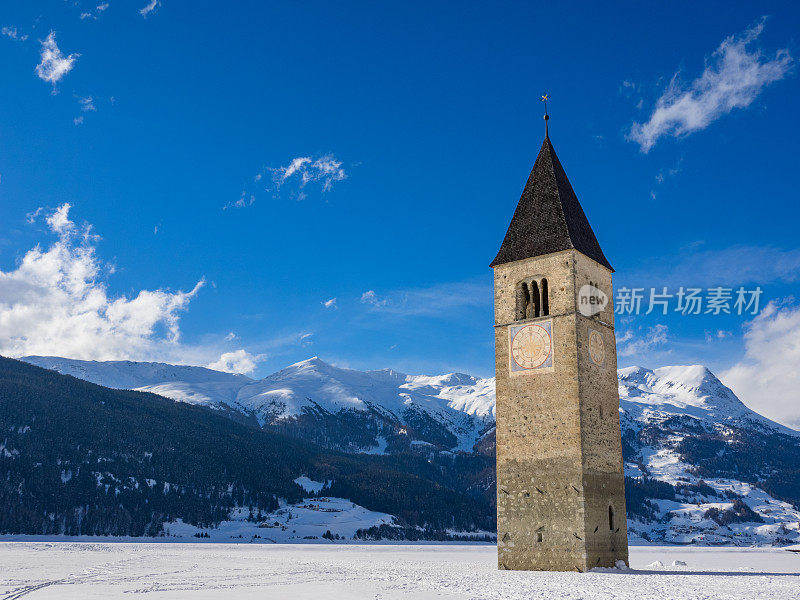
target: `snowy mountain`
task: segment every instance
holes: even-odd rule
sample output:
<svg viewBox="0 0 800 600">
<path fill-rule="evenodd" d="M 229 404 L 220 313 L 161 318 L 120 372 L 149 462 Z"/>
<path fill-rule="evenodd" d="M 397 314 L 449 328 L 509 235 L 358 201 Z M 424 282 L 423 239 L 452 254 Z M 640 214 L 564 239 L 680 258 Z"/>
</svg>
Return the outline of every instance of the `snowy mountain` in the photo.
<svg viewBox="0 0 800 600">
<path fill-rule="evenodd" d="M 232 419 L 227 413 L 143 392 L 111 389 L 16 360 L 0 358 L 0 534 L 156 536 L 182 531 L 226 541 L 248 534 L 248 539 L 296 539 L 359 535 L 400 539 L 451 539 L 451 532 L 491 532 L 494 520 L 490 502 L 468 490 L 472 476 L 491 467 L 491 458 L 445 453 L 430 458 L 412 453 L 378 455 L 341 453 Z"/>
<path fill-rule="evenodd" d="M 292 365 L 259 381 L 242 376 L 219 372 L 204 368 L 124 361 L 95 362 L 51 357 L 24 357 L 24 361 L 111 388 L 152 392 L 175 400 L 227 410 L 246 418 L 254 419 L 263 427 L 306 438 L 331 448 L 353 452 L 379 453 L 406 450 L 412 447 L 468 451 L 494 423 L 494 381 L 461 374 L 451 374 L 437 377 L 409 376 L 388 369 L 364 372 L 332 366 L 315 357 Z"/>
<path fill-rule="evenodd" d="M 730 389 L 725 386 L 706 368 L 700 365 L 687 366 L 671 366 L 650 370 L 640 367 L 623 368 L 618 371 L 620 403 L 622 415 L 639 422 L 649 423 L 675 416 L 685 416 L 705 421 L 756 429 L 765 432 L 778 432 L 790 435 L 800 435 L 797 431 L 776 423 L 747 408 Z"/>
<path fill-rule="evenodd" d="M 254 381 L 243 375 L 221 372 L 201 367 L 173 365 L 164 363 L 121 361 L 88 361 L 55 357 L 27 356 L 20 360 L 113 389 L 127 389 L 151 392 L 183 402 L 214 407 L 219 407 L 233 404 L 239 389 Z"/>
<path fill-rule="evenodd" d="M 325 444 L 345 449 L 372 452 L 402 449 L 414 445 L 439 449 L 469 451 L 494 420 L 494 388 L 492 380 L 483 380 L 461 374 L 453 374 L 440 377 L 413 377 L 388 369 L 364 372 L 332 366 L 315 357 L 286 368 L 261 380 L 243 387 L 237 394 L 236 405 L 256 417 L 262 426 L 273 426 L 285 429 L 319 427 Z"/>
<path fill-rule="evenodd" d="M 756 544 L 800 542 L 800 434 L 750 410 L 704 366 L 675 366 L 650 370 L 635 366 L 619 370 L 620 415 L 625 463 L 629 524 L 632 539 L 664 542 Z M 455 450 L 476 458 L 470 465 L 459 465 L 459 486 L 491 505 L 494 500 L 494 474 L 486 460 L 494 455 L 494 380 L 459 374 L 436 376 L 410 376 L 387 369 L 364 372 L 332 366 L 315 357 L 288 367 L 259 381 L 200 368 L 129 362 L 100 363 L 29 356 L 27 361 L 107 386 L 151 391 L 177 400 L 203 404 L 257 424 L 264 429 L 287 434 L 333 449 L 353 453 L 391 455 L 415 454 L 436 461 Z"/>
<path fill-rule="evenodd" d="M 679 366 L 649 370 L 637 366 L 619 370 L 620 415 L 623 437 L 630 537 L 659 542 L 748 545 L 753 544 L 795 543 L 800 540 L 800 469 L 800 433 L 771 421 L 749 409 L 704 366 Z"/>
</svg>

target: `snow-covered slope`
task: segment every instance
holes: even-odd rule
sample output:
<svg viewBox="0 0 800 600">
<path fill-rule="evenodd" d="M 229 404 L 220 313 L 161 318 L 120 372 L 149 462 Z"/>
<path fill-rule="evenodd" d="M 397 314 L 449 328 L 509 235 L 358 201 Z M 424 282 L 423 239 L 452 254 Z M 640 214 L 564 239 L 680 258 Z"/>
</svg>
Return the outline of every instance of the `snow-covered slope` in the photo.
<svg viewBox="0 0 800 600">
<path fill-rule="evenodd" d="M 651 370 L 641 367 L 629 367 L 618 370 L 620 404 L 622 412 L 636 421 L 647 422 L 666 419 L 672 416 L 686 416 L 707 421 L 757 428 L 763 431 L 778 431 L 796 436 L 800 433 L 772 421 L 747 408 L 730 389 L 723 385 L 710 370 L 700 365 L 685 366 L 669 366 Z"/>
<path fill-rule="evenodd" d="M 452 374 L 439 377 L 413 377 L 388 369 L 364 372 L 332 366 L 315 357 L 288 367 L 261 380 L 242 387 L 237 394 L 236 406 L 255 415 L 262 425 L 284 419 L 299 418 L 312 414 L 335 415 L 343 413 L 371 414 L 378 421 L 389 426 L 376 425 L 378 437 L 397 434 L 419 441 L 441 446 L 450 450 L 470 450 L 494 418 L 494 380 L 484 380 L 461 374 Z M 455 438 L 451 439 L 441 436 L 450 433 Z"/>
<path fill-rule="evenodd" d="M 788 543 L 800 540 L 800 511 L 796 505 L 800 478 L 790 465 L 800 453 L 800 433 L 771 421 L 749 409 L 705 367 L 696 365 L 665 367 L 651 371 L 638 366 L 619 370 L 620 415 L 623 436 L 627 484 L 629 531 L 632 538 L 677 543 L 726 544 L 738 545 Z M 794 498 L 795 504 L 778 499 L 765 490 L 786 498 Z"/>
<path fill-rule="evenodd" d="M 253 380 L 243 375 L 221 372 L 201 367 L 174 365 L 162 363 L 123 361 L 88 361 L 55 357 L 28 356 L 21 359 L 26 362 L 107 387 L 151 392 L 179 401 L 216 407 L 233 404 L 239 389 Z"/>
<path fill-rule="evenodd" d="M 293 434 L 292 427 L 302 427 L 306 431 L 313 429 L 312 440 L 344 450 L 382 452 L 388 447 L 407 448 L 410 443 L 439 449 L 468 451 L 494 421 L 494 381 L 456 373 L 436 377 L 410 376 L 387 369 L 366 372 L 332 366 L 316 357 L 294 364 L 259 381 L 244 376 L 220 372 L 204 368 L 124 361 L 85 361 L 52 357 L 29 356 L 21 360 L 108 387 L 152 392 L 179 401 L 232 410 L 248 417 L 255 417 L 262 426 L 276 427 Z M 344 437 L 350 428 L 351 436 L 343 444 L 331 438 L 330 431 L 333 427 Z"/>
</svg>

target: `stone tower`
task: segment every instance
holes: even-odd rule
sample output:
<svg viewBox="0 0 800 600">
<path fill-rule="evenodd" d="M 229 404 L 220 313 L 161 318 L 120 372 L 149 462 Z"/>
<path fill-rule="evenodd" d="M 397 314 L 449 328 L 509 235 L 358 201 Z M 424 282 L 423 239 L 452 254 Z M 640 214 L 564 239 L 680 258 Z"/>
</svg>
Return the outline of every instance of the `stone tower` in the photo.
<svg viewBox="0 0 800 600">
<path fill-rule="evenodd" d="M 494 272 L 497 403 L 497 494 L 498 564 L 500 569 L 583 571 L 599 566 L 614 566 L 617 560 L 628 561 L 625 496 L 620 430 L 611 264 L 605 257 L 551 144 L 547 134 L 493 266 Z"/>
</svg>

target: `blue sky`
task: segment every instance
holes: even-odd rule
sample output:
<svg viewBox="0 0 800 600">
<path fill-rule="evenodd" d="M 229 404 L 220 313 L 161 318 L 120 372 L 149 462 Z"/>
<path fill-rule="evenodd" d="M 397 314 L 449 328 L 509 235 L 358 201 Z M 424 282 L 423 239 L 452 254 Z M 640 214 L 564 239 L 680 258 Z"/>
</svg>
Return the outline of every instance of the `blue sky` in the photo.
<svg viewBox="0 0 800 600">
<path fill-rule="evenodd" d="M 798 400 L 796 373 L 800 314 L 794 300 L 800 273 L 797 137 L 800 133 L 796 63 L 800 9 L 793 3 L 727 3 L 724 11 L 710 3 L 622 3 L 616 6 L 512 3 L 236 3 L 133 0 L 28 2 L 7 0 L 0 11 L 0 78 L 0 287 L 0 316 L 5 354 L 51 353 L 88 358 L 158 359 L 236 367 L 260 376 L 314 354 L 340 365 L 431 373 L 459 370 L 488 377 L 494 371 L 490 267 L 543 138 L 541 93 L 550 93 L 551 139 L 622 286 L 762 286 L 762 316 L 654 314 L 618 320 L 620 366 L 702 363 L 727 376 L 740 394 L 757 403 L 764 387 Z"/>
</svg>

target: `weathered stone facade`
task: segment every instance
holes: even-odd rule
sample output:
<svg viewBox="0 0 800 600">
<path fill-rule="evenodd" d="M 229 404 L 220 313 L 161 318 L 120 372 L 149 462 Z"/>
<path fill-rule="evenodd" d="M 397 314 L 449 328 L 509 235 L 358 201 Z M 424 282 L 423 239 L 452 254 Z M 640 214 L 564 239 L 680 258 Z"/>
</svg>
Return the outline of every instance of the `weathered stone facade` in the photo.
<svg viewBox="0 0 800 600">
<path fill-rule="evenodd" d="M 617 560 L 628 561 L 623 469 L 620 433 L 611 270 L 573 248 L 494 266 L 496 374 L 497 378 L 497 476 L 498 564 L 501 569 L 586 571 L 596 566 L 613 566 Z M 550 321 L 552 362 L 545 368 L 511 370 L 509 327 Z M 542 278 L 548 281 L 549 314 L 519 320 L 518 282 Z M 600 313 L 586 318 L 578 309 L 578 290 L 589 283 L 603 291 L 610 301 Z M 593 336 L 594 354 L 589 354 L 589 336 Z"/>
</svg>

